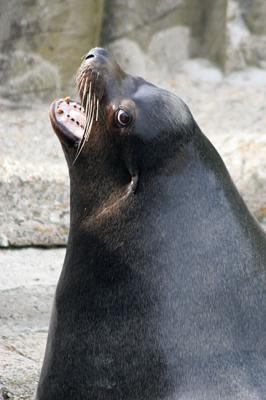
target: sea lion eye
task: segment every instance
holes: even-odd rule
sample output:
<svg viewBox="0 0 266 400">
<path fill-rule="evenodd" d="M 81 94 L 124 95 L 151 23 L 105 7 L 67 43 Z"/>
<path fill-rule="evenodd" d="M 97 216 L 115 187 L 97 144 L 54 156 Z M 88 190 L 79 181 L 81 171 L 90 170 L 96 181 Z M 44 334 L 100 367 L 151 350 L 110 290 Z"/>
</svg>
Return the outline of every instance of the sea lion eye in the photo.
<svg viewBox="0 0 266 400">
<path fill-rule="evenodd" d="M 132 117 L 129 112 L 128 112 L 123 109 L 118 109 L 116 112 L 115 116 L 115 120 L 116 124 L 123 127 L 128 126 L 132 119 Z"/>
</svg>

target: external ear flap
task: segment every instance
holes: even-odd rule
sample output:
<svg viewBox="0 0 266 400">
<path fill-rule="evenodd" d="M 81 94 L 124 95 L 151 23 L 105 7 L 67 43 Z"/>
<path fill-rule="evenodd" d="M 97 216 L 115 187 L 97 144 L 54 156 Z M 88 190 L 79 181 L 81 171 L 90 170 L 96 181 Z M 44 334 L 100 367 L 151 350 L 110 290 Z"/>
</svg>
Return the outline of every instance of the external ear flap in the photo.
<svg viewBox="0 0 266 400">
<path fill-rule="evenodd" d="M 79 104 L 70 100 L 71 99 L 67 97 L 67 98 L 54 101 L 51 105 L 50 110 L 50 118 L 52 126 L 60 141 L 62 145 L 69 147 L 77 148 L 83 136 L 85 121 L 86 121 L 83 107 Z"/>
<path fill-rule="evenodd" d="M 163 139 L 170 133 L 175 132 L 180 136 L 182 136 L 193 130 L 194 120 L 186 104 L 177 96 L 163 89 L 158 90 L 155 86 L 145 83 L 139 87 L 134 96 L 133 99 L 138 109 L 138 117 L 136 120 L 135 124 L 137 135 L 145 142 L 150 142 Z"/>
</svg>

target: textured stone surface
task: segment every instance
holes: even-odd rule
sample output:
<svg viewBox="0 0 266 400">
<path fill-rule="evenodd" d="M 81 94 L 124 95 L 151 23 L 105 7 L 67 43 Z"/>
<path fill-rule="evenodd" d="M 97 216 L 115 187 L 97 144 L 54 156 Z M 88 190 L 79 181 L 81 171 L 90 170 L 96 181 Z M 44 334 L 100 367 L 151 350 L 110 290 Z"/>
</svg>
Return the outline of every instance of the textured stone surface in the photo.
<svg viewBox="0 0 266 400">
<path fill-rule="evenodd" d="M 174 14 L 179 16 L 179 21 L 183 20 L 183 10 L 186 6 L 184 0 L 167 0 L 163 2 L 159 0 L 148 1 L 136 0 L 130 0 L 126 2 L 122 0 L 109 0 L 105 5 L 104 17 L 102 33 L 102 41 L 107 43 L 125 36 L 129 36 L 133 34 L 135 38 L 137 33 L 143 33 L 142 37 L 149 37 L 154 31 L 154 25 L 159 20 L 163 26 L 165 18 L 166 18 Z"/>
<path fill-rule="evenodd" d="M 251 32 L 257 34 L 262 34 L 266 35 L 266 27 L 265 23 L 266 17 L 266 4 L 264 0 L 251 0 L 253 1 L 247 0 L 238 0 L 238 1 L 241 6 L 243 16 L 246 23 Z"/>
<path fill-rule="evenodd" d="M 173 27 L 163 31 L 160 31 L 154 34 L 148 48 L 148 54 L 153 62 L 155 63 L 157 68 L 160 73 L 161 78 L 166 79 L 167 76 L 174 76 L 178 68 L 181 63 L 189 58 L 190 36 L 190 31 L 187 27 L 183 26 Z"/>
<path fill-rule="evenodd" d="M 252 35 L 249 39 L 248 45 L 246 49 L 245 50 L 245 57 L 249 65 L 255 65 L 264 69 L 266 68 L 266 35 Z"/>
<path fill-rule="evenodd" d="M 202 0 L 168 0 L 163 2 L 159 0 L 150 1 L 132 0 L 126 2 L 122 0 L 99 1 L 91 0 L 87 1 L 83 0 L 59 2 L 36 0 L 8 1 L 0 0 L 0 82 L 0 96 L 14 100 L 32 99 L 37 90 L 39 98 L 46 99 L 51 92 L 57 93 L 68 84 L 76 69 L 81 56 L 92 46 L 101 43 L 110 44 L 121 39 L 128 39 L 134 42 L 145 52 L 154 43 L 159 34 L 159 48 L 171 46 L 171 54 L 176 53 L 177 60 L 181 45 L 183 56 L 200 58 L 205 57 L 215 62 L 227 72 L 242 69 L 249 65 L 261 66 L 261 58 L 265 64 L 266 45 L 265 41 L 266 31 L 265 25 L 266 7 L 264 0 Z M 185 27 L 190 31 L 189 41 L 181 35 L 176 33 L 169 41 L 169 30 Z M 168 62 L 170 73 L 174 64 Z M 124 48 L 122 41 L 121 52 Z"/>
<path fill-rule="evenodd" d="M 201 30 L 202 39 L 199 43 L 199 48 L 196 52 L 196 55 L 206 57 L 210 59 L 215 62 L 223 68 L 224 66 L 224 58 L 226 42 L 226 17 L 228 2 L 227 0 L 204 0 L 202 3 L 202 12 L 200 18 L 197 22 Z"/>
<path fill-rule="evenodd" d="M 244 69 L 248 66 L 265 67 L 266 59 L 266 30 L 265 26 L 266 8 L 264 0 L 183 0 L 152 1 L 132 0 L 126 2 L 122 0 L 88 0 L 83 0 L 58 2 L 38 0 L 5 1 L 0 0 L 0 96 L 7 101 L 27 102 L 45 100 L 62 92 L 62 88 L 71 89 L 70 82 L 82 56 L 92 46 L 101 44 L 107 45 L 125 58 L 134 45 L 134 54 L 141 52 L 141 58 L 138 62 L 139 67 L 148 70 L 151 63 L 153 73 L 159 75 L 163 67 L 172 79 L 182 60 L 190 58 L 206 58 L 215 63 L 227 73 Z M 160 57 L 160 53 L 167 57 Z"/>
<path fill-rule="evenodd" d="M 224 70 L 228 73 L 238 70 L 242 70 L 248 66 L 255 66 L 265 68 L 266 62 L 266 30 L 265 26 L 266 10 L 266 2 L 258 0 L 251 1 L 229 0 L 227 8 L 226 35 L 226 40 L 224 66 Z"/>
<path fill-rule="evenodd" d="M 0 172 L 0 245 L 4 246 L 9 245 L 23 246 L 28 245 L 57 245 L 65 243 L 68 230 L 69 212 L 69 197 L 67 168 L 60 145 L 51 128 L 48 116 L 48 106 L 27 110 L 21 109 L 13 110 L 2 108 L 0 115 L 0 143 L 1 149 Z"/>
<path fill-rule="evenodd" d="M 38 98 L 46 99 L 54 92 L 60 93 L 62 87 L 66 87 L 76 70 L 81 58 L 88 49 L 98 43 L 102 18 L 103 0 L 81 0 L 57 2 L 50 0 L 19 0 L 0 1 L 0 97 L 22 100 L 26 94 L 31 98 L 38 93 Z"/>
<path fill-rule="evenodd" d="M 164 67 L 172 78 L 179 67 L 179 62 L 186 58 L 206 58 L 216 63 L 226 73 L 242 70 L 248 66 L 265 67 L 266 41 L 266 30 L 265 26 L 266 6 L 264 0 L 204 0 L 200 2 L 196 0 L 170 0 L 165 2 L 132 0 L 126 3 L 121 0 L 111 0 L 106 3 L 104 15 L 104 21 L 101 38 L 102 43 L 107 44 L 112 47 L 112 43 L 116 41 L 116 54 L 120 43 L 120 53 L 125 52 L 125 42 L 119 40 L 124 39 L 132 41 L 141 48 L 145 54 L 142 58 L 142 62 L 146 61 L 146 52 L 150 56 L 149 61 L 154 62 L 157 69 L 157 76 L 161 71 L 161 59 L 157 55 L 161 52 L 166 55 Z M 189 34 L 189 39 L 184 32 L 185 28 Z"/>
<path fill-rule="evenodd" d="M 118 39 L 110 43 L 107 47 L 110 52 L 117 62 L 123 66 L 124 70 L 131 74 L 141 76 L 149 80 L 163 81 L 174 76 L 180 69 L 183 62 L 189 58 L 189 54 L 188 51 L 190 43 L 190 31 L 186 26 L 181 26 L 177 27 L 173 27 L 163 31 L 159 31 L 153 36 L 147 49 L 147 51 L 144 51 L 137 41 L 128 38 Z M 176 49 L 176 42 L 180 43 Z"/>
<path fill-rule="evenodd" d="M 150 59 L 149 55 L 144 53 L 140 46 L 134 40 L 123 38 L 125 39 L 119 39 L 114 41 L 106 47 L 121 66 L 122 64 L 124 68 L 130 74 L 137 75 L 141 76 L 145 78 L 156 79 L 158 76 L 157 69 L 155 63 Z"/>
<path fill-rule="evenodd" d="M 149 50 L 152 61 L 160 61 L 157 69 L 160 73 L 162 57 L 158 57 L 160 51 L 167 56 L 165 64 L 169 67 L 168 73 L 172 76 L 175 67 L 180 61 L 191 56 L 202 57 L 207 57 L 222 64 L 224 55 L 226 8 L 227 0 L 204 0 L 199 3 L 197 0 L 170 0 L 162 2 L 158 0 L 152 1 L 131 0 L 127 2 L 120 0 L 111 0 L 105 3 L 104 21 L 102 29 L 101 42 L 105 44 L 110 44 L 122 38 L 130 39 L 136 42 L 145 53 Z M 121 47 L 121 52 L 125 48 Z"/>
<path fill-rule="evenodd" d="M 224 64 L 225 72 L 229 73 L 236 70 L 240 70 L 246 67 L 246 59 L 245 55 L 250 52 L 249 45 L 250 37 L 250 33 L 243 19 L 240 4 L 236 1 L 232 0 L 228 3 L 227 10 L 226 33 L 225 55 Z"/>
<path fill-rule="evenodd" d="M 51 307 L 56 283 L 62 266 L 65 249 L 49 250 L 28 249 L 24 250 L 0 251 L 0 273 L 2 278 L 0 284 L 0 324 L 1 328 L 0 349 L 0 398 L 6 399 L 32 399 L 35 391 L 44 352 Z"/>
</svg>

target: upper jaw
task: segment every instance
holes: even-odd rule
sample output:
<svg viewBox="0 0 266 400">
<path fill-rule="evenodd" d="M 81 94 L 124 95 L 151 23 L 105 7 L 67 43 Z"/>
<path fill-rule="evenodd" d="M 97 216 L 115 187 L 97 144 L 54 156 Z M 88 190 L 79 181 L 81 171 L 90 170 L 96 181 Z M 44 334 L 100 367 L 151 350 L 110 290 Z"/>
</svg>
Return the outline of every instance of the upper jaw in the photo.
<svg viewBox="0 0 266 400">
<path fill-rule="evenodd" d="M 103 69 L 93 60 L 85 60 L 81 65 L 77 73 L 76 77 L 76 81 L 78 93 L 82 104 L 85 108 L 86 104 L 86 100 L 89 93 L 93 92 L 97 97 L 100 101 L 102 99 L 105 89 L 105 78 L 104 80 L 105 73 Z"/>
<path fill-rule="evenodd" d="M 105 101 L 108 97 L 112 97 L 113 92 L 119 91 L 118 89 L 121 84 L 121 81 L 123 81 L 127 75 L 120 67 L 117 63 L 110 58 L 102 56 L 97 56 L 93 58 L 85 59 L 78 70 L 76 77 L 76 81 L 77 87 L 81 102 L 84 107 L 86 106 L 87 96 L 90 92 L 94 93 L 101 103 Z"/>
</svg>

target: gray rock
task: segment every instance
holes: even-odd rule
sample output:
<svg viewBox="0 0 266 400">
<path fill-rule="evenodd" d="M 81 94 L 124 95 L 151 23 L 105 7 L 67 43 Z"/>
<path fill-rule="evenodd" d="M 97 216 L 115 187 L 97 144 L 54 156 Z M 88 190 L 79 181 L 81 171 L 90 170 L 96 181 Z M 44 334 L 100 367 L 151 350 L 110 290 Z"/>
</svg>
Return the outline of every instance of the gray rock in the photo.
<svg viewBox="0 0 266 400">
<path fill-rule="evenodd" d="M 223 81 L 223 75 L 220 69 L 214 64 L 210 61 L 206 59 L 198 59 L 194 58 L 189 60 L 184 61 L 181 66 L 181 71 L 195 81 L 204 81 L 214 83 L 218 83 Z"/>
<path fill-rule="evenodd" d="M 199 32 L 200 40 L 195 42 L 199 48 L 195 50 L 197 57 L 205 57 L 218 64 L 223 68 L 224 66 L 224 55 L 226 43 L 226 17 L 228 4 L 230 0 L 205 0 L 201 2 L 201 12 L 199 18 L 196 22 L 198 26 L 196 33 Z"/>
<path fill-rule="evenodd" d="M 158 0 L 144 2 L 140 0 L 133 0 L 126 2 L 119 0 L 106 1 L 104 16 L 104 20 L 101 39 L 102 43 L 109 44 L 115 41 L 126 38 L 135 41 L 145 52 L 149 50 L 150 55 L 161 64 L 157 69 L 157 75 L 161 70 L 162 58 L 158 57 L 160 52 L 167 56 L 168 76 L 176 72 L 176 61 L 179 63 L 190 56 L 203 57 L 208 57 L 217 62 L 222 62 L 224 54 L 224 39 L 227 0 L 216 0 L 212 1 L 206 0 L 199 2 L 196 0 L 170 0 L 162 2 Z"/>
<path fill-rule="evenodd" d="M 189 55 L 190 37 L 190 30 L 186 27 L 174 27 L 155 33 L 152 37 L 147 52 L 144 52 L 137 42 L 127 38 L 119 39 L 112 42 L 107 46 L 112 55 L 122 67 L 126 71 L 131 74 L 141 76 L 149 80 L 161 81 L 173 76 L 178 72 L 183 61 L 188 59 Z M 180 43 L 177 50 L 176 43 Z"/>
<path fill-rule="evenodd" d="M 263 69 L 266 69 L 266 35 L 252 35 L 250 38 L 246 47 L 244 50 L 245 57 L 248 65 L 254 65 L 259 67 Z"/>
<path fill-rule="evenodd" d="M 1 87 L 0 96 L 14 98 L 20 101 L 22 96 L 33 92 L 40 99 L 45 100 L 56 91 L 65 90 L 77 69 L 81 58 L 90 48 L 98 43 L 99 35 L 102 21 L 103 1 L 83 0 L 56 2 L 49 0 L 45 1 L 41 0 L 22 1 L 12 0 L 8 1 L 0 0 L 0 77 Z"/>
<path fill-rule="evenodd" d="M 220 151 L 225 163 L 228 167 L 232 177 L 235 183 L 251 211 L 262 225 L 265 229 L 266 219 L 266 162 L 265 158 L 266 146 L 266 135 L 257 135 L 247 134 L 245 135 L 234 136 L 222 135 L 213 137 L 213 142 Z"/>
<path fill-rule="evenodd" d="M 228 74 L 233 71 L 242 70 L 249 66 L 253 66 L 265 68 L 266 64 L 266 35 L 263 35 L 265 25 L 266 7 L 265 2 L 256 1 L 252 2 L 243 2 L 235 0 L 229 0 L 227 10 L 226 37 L 227 38 L 225 52 L 225 70 Z"/>
<path fill-rule="evenodd" d="M 240 4 L 237 1 L 231 0 L 228 3 L 227 11 L 226 32 L 226 42 L 225 51 L 224 68 L 226 73 L 230 73 L 230 72 L 243 69 L 247 66 L 247 62 L 246 58 L 250 48 L 249 44 L 250 42 L 250 33 L 246 25 L 242 15 Z"/>
<path fill-rule="evenodd" d="M 259 68 L 251 67 L 247 67 L 245 70 L 232 72 L 232 73 L 226 76 L 225 82 L 227 82 L 231 85 L 237 85 L 246 86 L 253 87 L 251 86 L 257 87 L 266 84 L 266 70 Z"/>
<path fill-rule="evenodd" d="M 206 58 L 218 64 L 227 74 L 236 71 L 242 70 L 249 66 L 265 67 L 265 34 L 266 5 L 264 0 L 204 0 L 199 3 L 197 0 L 187 0 L 179 1 L 170 0 L 165 2 L 132 0 L 126 3 L 121 0 L 111 0 L 105 5 L 104 20 L 102 32 L 102 43 L 109 44 L 120 39 L 129 39 L 137 44 L 145 53 L 149 50 L 149 55 L 157 62 L 161 63 L 160 52 L 166 56 L 166 61 L 163 67 L 168 75 L 174 78 L 178 62 L 189 57 Z M 161 70 L 161 64 L 157 71 L 157 76 Z M 123 53 L 124 47 L 120 47 Z M 141 57 L 144 62 L 145 57 Z"/>
<path fill-rule="evenodd" d="M 145 77 L 147 71 L 152 71 L 152 76 L 162 77 L 162 66 L 166 71 L 165 75 L 174 79 L 179 63 L 189 57 L 206 58 L 216 63 L 227 73 L 244 69 L 248 66 L 265 67 L 265 26 L 266 6 L 264 0 L 202 0 L 181 0 L 153 1 L 131 0 L 127 2 L 120 0 L 103 1 L 83 0 L 59 2 L 36 0 L 8 1 L 0 0 L 0 96 L 2 103 L 12 101 L 23 103 L 43 101 L 69 90 L 73 92 L 72 78 L 78 66 L 80 58 L 92 46 L 101 44 L 110 46 L 129 66 L 135 64 Z M 133 62 L 126 61 L 130 51 L 140 57 Z M 166 62 L 163 63 L 159 53 L 166 55 Z"/>
<path fill-rule="evenodd" d="M 246 22 L 248 27 L 252 33 L 257 34 L 259 34 L 266 35 L 266 27 L 265 23 L 266 17 L 266 4 L 264 0 L 260 0 L 244 1 L 238 0 L 240 3 L 242 8 L 243 16 Z"/>
<path fill-rule="evenodd" d="M 144 53 L 144 52 L 136 42 L 132 40 L 124 38 L 111 42 L 107 47 L 110 52 L 124 70 L 131 74 L 141 76 L 148 79 L 148 77 L 153 78 L 157 77 L 157 70 L 156 66 L 148 55 Z"/>
<path fill-rule="evenodd" d="M 162 23 L 165 18 L 176 12 L 180 14 L 184 7 L 184 0 L 167 0 L 163 2 L 159 0 L 148 1 L 136 0 L 131 0 L 126 2 L 122 0 L 109 0 L 105 5 L 104 17 L 102 33 L 102 43 L 108 43 L 126 36 L 129 37 L 133 34 L 134 38 L 137 33 L 143 33 L 142 38 L 146 37 L 148 41 L 141 44 L 145 46 L 149 42 L 149 38 L 156 30 L 154 26 L 158 20 Z"/>
<path fill-rule="evenodd" d="M 3 248 L 8 244 L 12 246 L 41 245 L 49 246 L 56 245 L 62 245 L 66 243 L 69 221 L 69 186 L 67 169 L 63 154 L 57 139 L 50 126 L 48 115 L 48 106 L 32 110 L 22 109 L 12 110 L 2 108 L 0 116 L 1 121 L 0 136 L 0 143 L 2 155 L 0 162 L 0 214 L 1 238 L 0 244 Z"/>
<path fill-rule="evenodd" d="M 9 246 L 9 242 L 6 236 L 7 235 L 1 234 L 0 235 L 0 247 L 3 247 L 4 248 Z"/>
<path fill-rule="evenodd" d="M 1 328 L 0 349 L 0 398 L 19 400 L 33 400 L 37 384 L 46 342 L 47 331 L 55 288 L 63 262 L 65 249 L 42 250 L 38 249 L 27 249 L 25 250 L 0 250 L 0 272 L 2 278 L 0 284 L 0 324 Z"/>
<path fill-rule="evenodd" d="M 0 97 L 9 99 L 14 102 L 18 102 L 22 104 L 31 102 L 35 103 L 55 97 L 61 92 L 60 81 L 61 81 L 58 68 L 38 55 L 33 53 L 27 53 L 20 51 L 14 51 L 11 56 L 10 54 L 0 55 L 0 63 L 4 63 L 4 67 L 0 73 L 3 77 L 1 82 L 7 82 L 2 86 L 0 86 Z"/>
<path fill-rule="evenodd" d="M 183 61 L 189 59 L 190 37 L 190 31 L 188 27 L 182 26 L 177 26 L 161 31 L 155 33 L 152 38 L 149 45 L 148 49 L 148 53 L 150 57 L 154 62 L 158 70 L 162 79 L 166 79 L 168 75 L 173 76 L 175 75 Z"/>
</svg>

